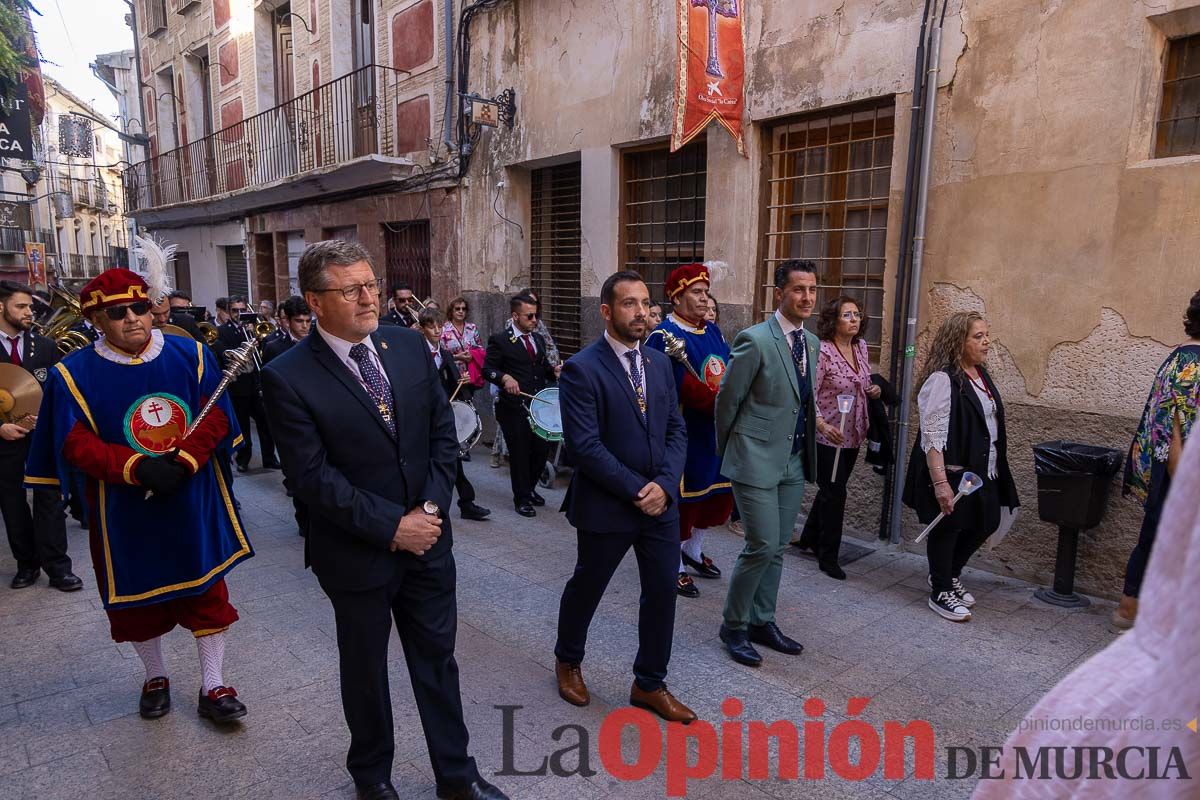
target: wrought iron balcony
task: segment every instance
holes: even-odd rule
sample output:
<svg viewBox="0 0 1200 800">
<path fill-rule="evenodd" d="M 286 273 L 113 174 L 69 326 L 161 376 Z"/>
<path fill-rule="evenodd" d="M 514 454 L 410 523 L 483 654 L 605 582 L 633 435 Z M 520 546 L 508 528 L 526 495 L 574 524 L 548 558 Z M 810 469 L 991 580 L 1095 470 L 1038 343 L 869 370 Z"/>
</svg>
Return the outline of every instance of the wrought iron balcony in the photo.
<svg viewBox="0 0 1200 800">
<path fill-rule="evenodd" d="M 397 85 L 408 74 L 380 65 L 371 65 L 319 86 L 309 92 L 207 136 L 128 167 L 124 172 L 127 214 L 241 195 L 280 185 L 309 173 L 324 173 L 368 156 L 392 157 L 396 163 L 411 163 L 395 157 Z M 238 203 L 221 203 L 225 210 L 236 210 Z"/>
<path fill-rule="evenodd" d="M 24 253 L 26 242 L 40 242 L 45 244 L 47 254 L 56 254 L 57 246 L 56 236 L 53 231 L 44 229 L 30 230 L 21 228 L 5 227 L 0 227 L 0 252 L 11 253 Z"/>
</svg>

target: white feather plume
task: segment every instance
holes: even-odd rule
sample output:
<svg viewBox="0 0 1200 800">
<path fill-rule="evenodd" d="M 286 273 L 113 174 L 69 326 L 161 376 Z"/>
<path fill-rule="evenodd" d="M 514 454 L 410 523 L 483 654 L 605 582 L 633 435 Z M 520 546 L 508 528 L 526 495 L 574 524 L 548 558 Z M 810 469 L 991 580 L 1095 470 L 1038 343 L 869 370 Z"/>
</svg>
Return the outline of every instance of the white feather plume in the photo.
<svg viewBox="0 0 1200 800">
<path fill-rule="evenodd" d="M 703 265 L 708 272 L 711 279 L 710 283 L 723 278 L 727 275 L 729 268 L 728 263 L 720 260 L 703 261 Z"/>
<path fill-rule="evenodd" d="M 168 244 L 151 236 L 134 236 L 133 258 L 134 270 L 145 279 L 149 287 L 151 297 L 156 303 L 172 290 L 166 266 L 173 260 L 177 246 L 173 244 Z"/>
</svg>

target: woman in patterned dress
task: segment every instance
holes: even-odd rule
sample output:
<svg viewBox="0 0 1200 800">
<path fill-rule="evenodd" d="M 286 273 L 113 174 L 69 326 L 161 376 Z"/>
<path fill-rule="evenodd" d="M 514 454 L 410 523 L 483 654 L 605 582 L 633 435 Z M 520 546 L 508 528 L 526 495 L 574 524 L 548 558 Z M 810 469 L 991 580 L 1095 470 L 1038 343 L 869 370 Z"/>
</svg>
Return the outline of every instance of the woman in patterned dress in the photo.
<svg viewBox="0 0 1200 800">
<path fill-rule="evenodd" d="M 817 431 L 818 492 L 811 506 L 798 546 L 816 552 L 820 569 L 834 579 L 844 580 L 846 575 L 837 562 L 842 536 L 847 484 L 869 427 L 867 400 L 879 397 L 881 390 L 871 382 L 867 346 L 864 336 L 867 323 L 861 302 L 851 296 L 840 296 L 827 303 L 822 310 L 817 323 L 817 333 L 821 341 L 816 373 Z M 837 398 L 840 394 L 854 396 L 854 401 L 843 432 Z M 832 474 L 838 445 L 842 448 L 836 476 Z"/>
<path fill-rule="evenodd" d="M 1150 391 L 1138 429 L 1132 441 L 1127 460 L 1124 481 L 1124 495 L 1133 495 L 1143 502 L 1145 513 L 1138 541 L 1128 560 L 1122 599 L 1112 618 L 1113 626 L 1119 630 L 1126 630 L 1134 625 L 1142 580 L 1155 538 L 1161 514 L 1182 448 L 1196 422 L 1200 403 L 1200 290 L 1192 296 L 1183 321 L 1188 340 L 1171 352 L 1158 371 Z"/>
</svg>

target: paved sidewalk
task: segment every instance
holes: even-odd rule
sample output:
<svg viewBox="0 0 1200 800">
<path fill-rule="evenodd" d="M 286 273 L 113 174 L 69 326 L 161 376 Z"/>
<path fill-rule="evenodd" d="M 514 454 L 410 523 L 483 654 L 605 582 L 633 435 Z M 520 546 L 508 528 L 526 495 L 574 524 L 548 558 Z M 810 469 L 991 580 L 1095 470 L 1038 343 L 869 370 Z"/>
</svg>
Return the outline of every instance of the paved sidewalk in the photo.
<svg viewBox="0 0 1200 800">
<path fill-rule="evenodd" d="M 162 798 L 354 798 L 353 786 L 343 764 L 348 736 L 341 710 L 333 619 L 328 602 L 302 563 L 302 546 L 276 471 L 238 478 L 235 489 L 258 555 L 233 572 L 228 583 L 242 619 L 229 632 L 227 678 L 250 708 L 244 725 L 223 732 L 198 719 L 193 708 L 200 675 L 194 641 L 180 629 L 164 639 L 175 709 L 160 721 L 142 721 L 135 712 L 143 671 L 131 646 L 112 644 L 96 592 L 84 531 L 70 525 L 71 554 L 86 588 L 68 596 L 39 585 L 19 592 L 6 588 L 15 567 L 5 547 L 0 572 L 0 798 L 158 800 Z M 688 798 L 945 798 L 970 796 L 973 780 L 943 780 L 946 746 L 998 746 L 1032 704 L 1070 670 L 1110 641 L 1107 603 L 1082 611 L 1055 610 L 1032 600 L 1032 586 L 968 569 L 963 579 L 979 600 L 974 621 L 960 626 L 941 620 L 925 607 L 925 562 L 917 556 L 882 549 L 848 566 L 849 581 L 835 582 L 818 572 L 812 562 L 788 553 L 780 601 L 779 625 L 807 648 L 797 659 L 767 651 L 762 669 L 740 668 L 726 657 L 716 636 L 727 578 L 742 540 L 724 529 L 709 533 L 705 548 L 727 575 L 719 581 L 699 581 L 700 599 L 679 599 L 669 688 L 720 730 L 722 701 L 731 695 L 745 701 L 742 721 L 808 720 L 803 701 L 816 696 L 825 701 L 827 733 L 845 717 L 848 697 L 870 697 L 862 717 L 882 732 L 882 720 L 928 720 L 937 732 L 937 780 L 889 781 L 879 771 L 865 781 L 692 781 Z M 621 566 L 592 626 L 584 674 L 593 695 L 592 706 L 577 710 L 558 699 L 552 672 L 558 597 L 575 561 L 574 533 L 556 511 L 563 489 L 545 492 L 549 504 L 531 521 L 512 512 L 506 469 L 489 469 L 485 451 L 466 467 L 493 519 L 483 524 L 453 519 L 458 572 L 459 636 L 457 652 L 472 749 L 483 774 L 515 798 L 663 798 L 667 788 L 664 768 L 635 783 L 617 781 L 603 768 L 597 748 L 604 715 L 626 706 L 636 643 L 637 572 L 631 556 Z M 395 783 L 404 800 L 433 797 L 432 776 L 398 640 L 390 659 L 396 731 Z M 514 715 L 513 760 L 519 770 L 533 770 L 549 754 L 578 742 L 577 728 L 552 736 L 559 725 L 580 724 L 589 734 L 591 777 L 502 776 L 504 730 L 498 705 L 523 705 Z M 633 762 L 635 735 L 625 731 L 626 759 Z M 567 770 L 579 763 L 577 750 L 561 759 Z"/>
</svg>

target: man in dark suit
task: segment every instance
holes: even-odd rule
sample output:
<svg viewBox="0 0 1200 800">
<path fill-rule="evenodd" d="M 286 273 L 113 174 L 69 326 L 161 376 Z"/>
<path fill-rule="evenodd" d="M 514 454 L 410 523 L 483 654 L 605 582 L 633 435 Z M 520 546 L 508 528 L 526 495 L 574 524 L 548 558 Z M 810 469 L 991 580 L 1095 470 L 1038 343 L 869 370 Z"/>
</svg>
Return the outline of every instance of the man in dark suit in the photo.
<svg viewBox="0 0 1200 800">
<path fill-rule="evenodd" d="M 346 764 L 363 800 L 397 799 L 390 777 L 395 744 L 386 661 L 393 617 L 398 630 L 432 762 L 438 797 L 456 800 L 501 800 L 506 796 L 481 778 L 469 754 L 454 653 L 457 615 L 450 522 L 445 513 L 451 497 L 458 448 L 453 417 L 425 343 L 417 332 L 393 327 L 379 329 L 379 286 L 369 252 L 356 243 L 326 240 L 307 247 L 299 263 L 300 288 L 318 320 L 317 330 L 263 370 L 266 399 L 278 429 L 285 474 L 296 493 L 304 498 L 310 517 L 305 556 L 333 606 L 337 630 L 343 708 L 352 737 Z"/>
<path fill-rule="evenodd" d="M 24 486 L 25 463 L 29 449 L 29 431 L 37 420 L 35 416 L 28 420 L 14 420 L 0 424 L 0 513 L 3 517 L 11 550 L 17 563 L 17 571 L 11 582 L 13 590 L 34 585 L 42 569 L 46 572 L 51 586 L 62 591 L 74 591 L 82 588 L 82 581 L 72 573 L 72 564 L 68 555 L 64 514 L 58 485 L 33 490 L 33 508 L 31 513 Z M 45 382 L 48 370 L 58 362 L 60 354 L 55 342 L 32 332 L 33 318 L 33 295 L 30 287 L 8 281 L 0 281 L 0 360 L 19 366 L 33 375 L 40 384 Z"/>
<path fill-rule="evenodd" d="M 311 310 L 302 297 L 294 296 L 284 301 L 281 305 L 282 317 L 284 321 L 273 340 L 264 344 L 262 348 L 264 364 L 269 363 L 275 358 L 290 350 L 294 345 L 309 335 L 311 328 Z"/>
<path fill-rule="evenodd" d="M 380 319 L 381 324 L 412 328 L 418 328 L 418 316 L 417 305 L 413 291 L 407 283 L 399 283 L 393 290 L 392 306 Z"/>
<path fill-rule="evenodd" d="M 462 376 L 449 350 L 441 345 L 440 337 L 443 327 L 444 319 L 439 311 L 431 308 L 420 312 L 418 319 L 419 329 L 424 337 L 441 381 L 443 390 L 448 397 L 457 394 L 458 399 L 467 402 L 469 387 L 459 389 Z M 490 514 L 490 510 L 475 503 L 476 493 L 463 468 L 463 460 L 460 456 L 457 460 L 457 470 L 455 484 L 459 497 L 459 505 L 461 516 L 465 519 L 480 521 L 486 520 Z"/>
<path fill-rule="evenodd" d="M 280 469 L 276 456 L 274 440 L 263 402 L 260 371 L 256 368 L 241 375 L 231 383 L 228 392 L 233 404 L 239 427 L 245 439 L 245 444 L 235 455 L 238 472 L 247 472 L 253 452 L 253 446 L 250 431 L 251 419 L 255 423 L 262 452 L 262 465 L 264 469 Z M 238 296 L 230 296 L 227 305 L 228 320 L 218 327 L 219 362 L 224 366 L 224 353 L 240 346 L 253 335 L 245 329 L 241 316 L 249 312 L 246 299 Z"/>
<path fill-rule="evenodd" d="M 578 532 L 578 561 L 561 597 L 556 648 L 556 673 L 560 696 L 576 706 L 591 702 L 581 671 L 588 627 L 611 577 L 630 547 L 634 548 L 640 573 L 639 643 L 629 703 L 652 711 L 668 721 L 690 723 L 697 716 L 668 692 L 665 682 L 673 635 L 678 557 L 679 485 L 686 458 L 687 434 L 677 403 L 672 363 L 666 355 L 642 345 L 651 304 L 647 287 L 636 272 L 619 272 L 606 279 L 601 291 L 601 312 L 606 322 L 606 334 L 569 360 L 563 369 L 560 390 L 566 447 L 576 466 L 562 509 Z"/>
<path fill-rule="evenodd" d="M 534 506 L 544 506 L 545 500 L 536 490 L 536 484 L 544 468 L 549 450 L 548 442 L 534 434 L 528 420 L 528 412 L 520 394 L 535 395 L 557 377 L 562 367 L 551 366 L 547 358 L 545 341 L 541 335 L 534 332 L 537 324 L 536 301 L 526 295 L 516 295 L 509 301 L 513 326 L 512 331 L 505 329 L 491 336 L 488 341 L 483 372 L 485 379 L 502 389 L 496 409 L 496 416 L 509 450 L 510 476 L 515 508 L 518 514 L 527 517 L 535 516 Z"/>
</svg>

